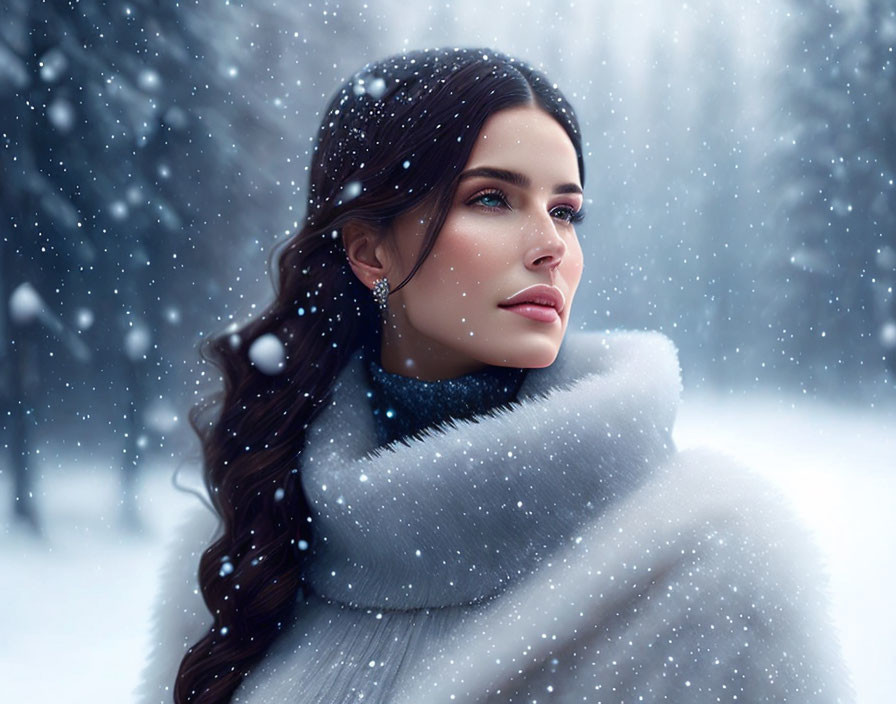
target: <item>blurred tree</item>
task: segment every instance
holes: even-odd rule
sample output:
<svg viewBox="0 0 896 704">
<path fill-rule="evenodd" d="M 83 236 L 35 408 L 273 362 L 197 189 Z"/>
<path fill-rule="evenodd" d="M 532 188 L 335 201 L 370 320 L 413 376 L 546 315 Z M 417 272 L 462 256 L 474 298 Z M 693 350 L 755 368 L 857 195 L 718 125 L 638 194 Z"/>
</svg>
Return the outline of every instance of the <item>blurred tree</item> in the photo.
<svg viewBox="0 0 896 704">
<path fill-rule="evenodd" d="M 860 43 L 856 48 L 856 89 L 854 93 L 859 128 L 863 136 L 858 157 L 862 178 L 858 186 L 874 257 L 864 277 L 870 280 L 873 291 L 874 339 L 889 370 L 891 389 L 896 390 L 896 264 L 896 136 L 896 58 L 893 51 L 896 46 L 896 10 L 891 2 L 875 0 L 868 3 L 859 34 Z"/>
<path fill-rule="evenodd" d="M 21 280 L 57 294 L 61 311 L 80 300 L 84 329 L 93 327 L 89 340 L 99 353 L 92 373 L 106 383 L 106 400 L 121 411 L 111 430 L 123 436 L 122 517 L 131 524 L 135 522 L 134 487 L 136 472 L 146 439 L 145 419 L 152 367 L 160 382 L 172 363 L 167 354 L 184 342 L 168 323 L 205 316 L 204 299 L 224 286 L 202 287 L 200 297 L 191 292 L 199 278 L 213 281 L 229 251 L 223 246 L 196 250 L 196 235 L 214 218 L 228 218 L 230 226 L 246 232 L 259 210 L 228 199 L 226 193 L 243 192 L 236 135 L 259 118 L 230 94 L 228 68 L 221 56 L 205 56 L 209 45 L 206 25 L 189 22 L 180 9 L 146 1 L 120 5 L 86 0 L 76 5 L 14 1 L 6 9 L 0 51 L 0 123 L 6 144 L 0 156 L 4 178 L 0 207 L 7 224 L 3 245 L 5 301 Z M 49 374 L 61 380 L 75 372 L 61 360 L 40 360 L 34 352 L 42 346 L 35 328 L 22 327 L 7 352 L 6 374 L 22 385 L 39 375 L 45 394 L 54 386 Z M 29 397 L 27 387 L 14 386 L 9 434 L 17 445 L 13 457 L 28 457 L 24 399 Z M 244 17 L 217 16 L 221 28 Z M 260 127 L 258 135 L 276 136 Z M 36 372 L 23 374 L 23 364 Z"/>
<path fill-rule="evenodd" d="M 697 273 L 690 286 L 701 297 L 694 301 L 693 309 L 698 317 L 693 328 L 706 354 L 703 364 L 709 382 L 722 386 L 744 378 L 744 370 L 737 367 L 739 361 L 736 351 L 745 345 L 745 334 L 749 334 L 754 312 L 743 302 L 750 300 L 751 276 L 751 257 L 745 255 L 755 244 L 755 234 L 750 230 L 748 213 L 744 212 L 750 189 L 745 182 L 744 155 L 745 147 L 740 134 L 748 130 L 743 123 L 744 97 L 732 37 L 707 30 L 697 43 L 705 60 L 697 77 L 702 87 L 696 112 L 698 143 L 693 145 L 697 160 L 694 175 L 703 187 L 695 189 L 692 198 L 697 209 L 696 214 L 693 269 Z"/>
<path fill-rule="evenodd" d="M 353 67 L 370 58 L 370 41 L 379 28 L 362 24 L 363 32 L 349 26 L 345 13 L 269 3 L 184 6 L 139 0 L 119 4 L 88 0 L 73 4 L 10 0 L 0 12 L 0 130 L 4 141 L 0 156 L 4 302 L 18 285 L 28 281 L 76 334 L 96 353 L 82 372 L 61 355 L 28 354 L 40 381 L 32 391 L 30 405 L 47 407 L 40 417 L 58 429 L 54 437 L 76 434 L 120 466 L 122 518 L 134 525 L 137 470 L 161 424 L 153 421 L 152 403 L 175 409 L 181 418 L 198 389 L 197 346 L 202 335 L 252 313 L 271 289 L 265 278 L 265 260 L 271 245 L 300 220 L 309 137 L 314 135 L 321 107 L 341 76 L 327 49 L 336 37 L 355 36 L 341 57 Z M 0 343 L 0 362 L 7 377 L 16 376 L 26 336 L 33 336 L 33 350 L 45 350 L 52 328 L 3 326 L 11 338 Z M 4 429 L 18 444 L 30 441 L 15 410 Z M 11 384 L 6 407 L 27 413 Z M 32 430 L 49 434 L 32 413 Z M 77 417 L 78 427 L 64 421 L 63 415 Z M 87 423 L 101 430 L 84 434 Z"/>
<path fill-rule="evenodd" d="M 893 201 L 894 148 L 893 11 L 885 0 L 869 0 L 860 10 L 845 11 L 830 1 L 814 0 L 792 6 L 792 54 L 782 76 L 782 91 L 789 107 L 781 113 L 779 200 L 778 270 L 789 284 L 774 293 L 775 318 L 780 321 L 779 340 L 784 366 L 798 366 L 803 386 L 809 390 L 858 391 L 861 380 L 878 381 L 882 357 L 891 357 L 896 344 L 896 328 L 891 340 L 888 323 L 893 317 L 892 289 L 886 282 L 893 272 L 892 245 L 896 230 Z"/>
</svg>

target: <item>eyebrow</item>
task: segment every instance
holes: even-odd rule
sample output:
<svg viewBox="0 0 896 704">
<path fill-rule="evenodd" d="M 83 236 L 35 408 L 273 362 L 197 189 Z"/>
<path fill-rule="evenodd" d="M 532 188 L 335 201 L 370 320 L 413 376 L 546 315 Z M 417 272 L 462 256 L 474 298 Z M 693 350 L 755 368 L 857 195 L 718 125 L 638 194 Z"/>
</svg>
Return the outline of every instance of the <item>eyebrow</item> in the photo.
<svg viewBox="0 0 896 704">
<path fill-rule="evenodd" d="M 504 181 L 521 188 L 527 188 L 531 186 L 531 182 L 529 178 L 520 172 L 513 171 L 491 167 L 479 167 L 463 172 L 459 178 L 459 182 L 476 177 L 483 177 L 492 178 Z M 578 185 L 574 183 L 565 183 L 555 187 L 553 192 L 560 194 L 568 193 L 579 194 L 583 194 L 582 188 Z"/>
</svg>

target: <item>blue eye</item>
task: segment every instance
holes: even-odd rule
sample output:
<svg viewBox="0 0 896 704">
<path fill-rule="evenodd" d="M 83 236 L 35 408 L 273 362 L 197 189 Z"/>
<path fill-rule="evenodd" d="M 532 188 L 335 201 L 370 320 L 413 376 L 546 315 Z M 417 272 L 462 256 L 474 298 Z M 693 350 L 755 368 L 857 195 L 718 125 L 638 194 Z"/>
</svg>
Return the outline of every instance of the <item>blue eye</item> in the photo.
<svg viewBox="0 0 896 704">
<path fill-rule="evenodd" d="M 572 207 L 566 206 L 561 206 L 552 210 L 552 214 L 559 212 L 560 214 L 558 217 L 565 222 L 573 224 L 581 223 L 585 216 L 585 215 L 583 210 L 576 211 Z"/>
<path fill-rule="evenodd" d="M 489 190 L 478 195 L 470 202 L 480 204 L 490 209 L 494 209 L 499 208 L 502 204 L 506 204 L 505 196 L 502 192 L 495 190 Z"/>
<path fill-rule="evenodd" d="M 489 210 L 501 209 L 503 207 L 509 208 L 505 194 L 501 191 L 497 189 L 489 189 L 478 194 L 471 199 L 468 203 L 470 205 L 480 205 Z M 580 209 L 577 211 L 571 206 L 558 206 L 551 210 L 551 215 L 566 223 L 575 224 L 580 223 L 584 218 L 584 211 Z"/>
</svg>

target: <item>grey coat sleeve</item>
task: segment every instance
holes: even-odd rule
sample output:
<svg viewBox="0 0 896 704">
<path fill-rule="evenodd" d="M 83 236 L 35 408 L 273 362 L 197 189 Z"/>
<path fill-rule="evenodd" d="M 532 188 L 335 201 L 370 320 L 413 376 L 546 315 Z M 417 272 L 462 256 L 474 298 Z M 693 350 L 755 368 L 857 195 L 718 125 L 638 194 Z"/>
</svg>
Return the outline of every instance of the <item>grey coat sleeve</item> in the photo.
<svg viewBox="0 0 896 704">
<path fill-rule="evenodd" d="M 687 451 L 670 463 L 665 472 L 583 533 L 581 542 L 535 573 L 535 578 L 520 589 L 506 593 L 479 622 L 457 633 L 451 647 L 406 680 L 397 702 L 426 701 L 513 702 L 538 701 L 619 703 L 633 701 L 846 703 L 854 700 L 848 673 L 842 661 L 837 635 L 829 617 L 827 582 L 817 548 L 780 496 L 765 483 L 714 454 Z"/>
<path fill-rule="evenodd" d="M 210 545 L 217 527 L 217 518 L 203 506 L 194 510 L 176 531 L 159 575 L 158 596 L 152 613 L 151 648 L 136 693 L 137 704 L 170 704 L 173 700 L 173 686 L 180 663 L 187 650 L 202 637 L 211 625 L 212 621 L 198 587 L 198 565 L 202 553 Z"/>
</svg>

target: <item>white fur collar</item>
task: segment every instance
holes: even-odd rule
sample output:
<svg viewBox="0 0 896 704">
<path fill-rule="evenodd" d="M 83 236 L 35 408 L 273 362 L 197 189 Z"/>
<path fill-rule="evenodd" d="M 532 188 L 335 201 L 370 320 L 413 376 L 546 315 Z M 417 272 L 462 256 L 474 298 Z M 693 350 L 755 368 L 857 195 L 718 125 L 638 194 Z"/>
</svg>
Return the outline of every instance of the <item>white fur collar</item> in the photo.
<svg viewBox="0 0 896 704">
<path fill-rule="evenodd" d="M 314 540 L 305 580 L 321 596 L 357 606 L 400 609 L 470 603 L 495 594 L 565 542 L 575 539 L 578 529 L 640 483 L 649 471 L 674 450 L 670 437 L 681 388 L 677 356 L 671 341 L 656 332 L 568 333 L 554 365 L 529 371 L 515 405 L 470 420 L 450 421 L 411 440 L 378 449 L 360 352 L 351 360 L 334 385 L 332 400 L 311 426 L 301 461 L 303 487 L 312 511 Z"/>
</svg>

